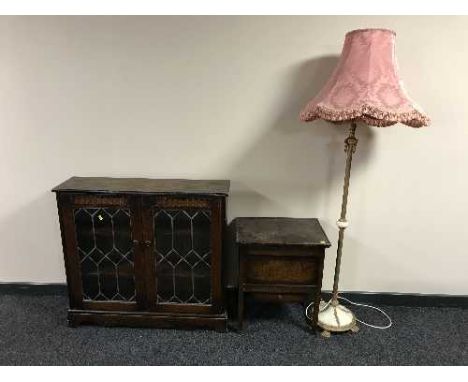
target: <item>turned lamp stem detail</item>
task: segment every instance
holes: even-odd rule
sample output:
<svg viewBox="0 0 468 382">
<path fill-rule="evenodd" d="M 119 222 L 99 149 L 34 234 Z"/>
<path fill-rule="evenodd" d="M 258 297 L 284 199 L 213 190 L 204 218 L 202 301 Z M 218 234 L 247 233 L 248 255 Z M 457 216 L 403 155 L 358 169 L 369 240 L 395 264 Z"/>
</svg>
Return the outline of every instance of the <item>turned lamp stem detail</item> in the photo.
<svg viewBox="0 0 468 382">
<path fill-rule="evenodd" d="M 345 151 L 347 155 L 346 160 L 345 172 L 343 188 L 342 202 L 340 218 L 337 222 L 337 224 L 339 231 L 337 254 L 334 279 L 333 290 L 332 305 L 338 305 L 338 288 L 341 264 L 344 235 L 344 231 L 348 226 L 348 222 L 346 219 L 348 196 L 348 192 L 349 188 L 351 167 L 353 154 L 355 153 L 358 140 L 355 136 L 356 127 L 357 127 L 356 123 L 352 121 L 348 136 L 345 141 Z"/>
</svg>

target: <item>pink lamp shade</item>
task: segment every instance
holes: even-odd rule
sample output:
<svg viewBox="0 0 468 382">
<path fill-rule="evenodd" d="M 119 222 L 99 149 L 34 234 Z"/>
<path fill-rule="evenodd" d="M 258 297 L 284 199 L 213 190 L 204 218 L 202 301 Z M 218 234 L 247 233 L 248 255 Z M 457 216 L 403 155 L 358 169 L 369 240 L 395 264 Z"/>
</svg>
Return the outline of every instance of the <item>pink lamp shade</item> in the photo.
<svg viewBox="0 0 468 382">
<path fill-rule="evenodd" d="M 320 118 L 331 122 L 352 121 L 361 121 L 369 125 L 383 127 L 392 125 L 399 122 L 412 127 L 420 127 L 429 125 L 430 119 L 423 112 L 408 96 L 398 75 L 398 68 L 395 55 L 395 32 L 384 29 L 363 29 L 347 32 L 340 60 L 331 77 L 318 95 L 309 102 L 300 115 L 301 121 L 312 121 Z"/>
</svg>

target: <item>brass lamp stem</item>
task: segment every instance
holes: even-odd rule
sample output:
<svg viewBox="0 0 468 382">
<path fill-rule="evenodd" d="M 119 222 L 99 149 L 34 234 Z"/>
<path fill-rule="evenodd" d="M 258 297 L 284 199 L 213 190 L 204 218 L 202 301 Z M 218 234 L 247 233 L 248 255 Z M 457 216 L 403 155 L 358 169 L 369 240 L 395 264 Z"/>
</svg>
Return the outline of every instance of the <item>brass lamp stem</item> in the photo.
<svg viewBox="0 0 468 382">
<path fill-rule="evenodd" d="M 337 222 L 339 229 L 339 235 L 335 271 L 333 288 L 332 305 L 338 305 L 338 288 L 340 272 L 342 253 L 344 236 L 344 232 L 348 225 L 346 218 L 348 195 L 352 158 L 352 157 L 355 152 L 358 140 L 355 136 L 356 127 L 356 123 L 352 121 L 348 136 L 345 141 L 345 151 L 347 155 L 346 160 L 345 172 L 343 190 L 341 212 L 340 218 Z"/>
</svg>

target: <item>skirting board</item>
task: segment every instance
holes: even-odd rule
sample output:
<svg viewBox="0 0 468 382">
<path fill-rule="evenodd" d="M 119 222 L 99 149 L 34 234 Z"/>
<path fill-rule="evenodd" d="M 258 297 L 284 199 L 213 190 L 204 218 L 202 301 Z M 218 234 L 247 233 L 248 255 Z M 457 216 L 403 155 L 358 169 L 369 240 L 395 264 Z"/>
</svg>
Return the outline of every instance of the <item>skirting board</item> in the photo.
<svg viewBox="0 0 468 382">
<path fill-rule="evenodd" d="M 466 295 L 423 294 L 402 293 L 382 292 L 348 291 L 340 293 L 341 296 L 354 302 L 361 303 L 365 303 L 377 305 L 403 306 L 414 307 L 449 307 L 468 308 L 468 296 Z M 323 291 L 322 295 L 324 300 L 328 301 L 332 295 L 331 291 Z"/>
<path fill-rule="evenodd" d="M 391 292 L 377 292 L 355 291 L 340 292 L 340 295 L 354 302 L 361 303 L 365 303 L 375 305 L 403 306 L 414 307 L 445 307 L 468 308 L 468 295 L 456 295 L 434 294 L 401 293 Z M 228 299 L 236 299 L 237 289 L 230 287 L 227 291 L 227 295 Z M 331 291 L 322 291 L 322 298 L 327 302 L 331 297 Z"/>
<path fill-rule="evenodd" d="M 348 291 L 340 293 L 343 297 L 355 302 L 379 305 L 407 306 L 418 307 L 449 307 L 468 308 L 468 295 L 421 294 L 384 292 Z M 0 295 L 6 295 L 10 294 L 19 295 L 67 295 L 67 285 L 62 283 L 50 284 L 18 283 L 0 283 Z M 331 291 L 323 291 L 323 299 L 328 300 L 331 296 Z M 231 295 L 236 291 L 232 288 L 228 288 L 228 294 Z"/>
<path fill-rule="evenodd" d="M 0 295 L 6 295 L 10 294 L 19 295 L 67 295 L 67 285 L 62 283 L 34 283 L 18 282 L 10 283 L 0 282 Z"/>
</svg>

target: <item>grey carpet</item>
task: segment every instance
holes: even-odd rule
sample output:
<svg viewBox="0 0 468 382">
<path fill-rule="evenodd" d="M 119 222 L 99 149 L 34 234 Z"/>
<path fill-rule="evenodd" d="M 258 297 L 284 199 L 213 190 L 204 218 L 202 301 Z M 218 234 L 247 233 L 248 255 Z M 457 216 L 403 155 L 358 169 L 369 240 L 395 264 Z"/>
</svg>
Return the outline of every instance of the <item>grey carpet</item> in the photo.
<svg viewBox="0 0 468 382">
<path fill-rule="evenodd" d="M 196 331 L 160 329 L 111 328 L 87 326 L 68 328 L 66 321 L 67 298 L 63 296 L 39 296 L 1 295 L 0 300 L 0 365 L 7 365 L 468 365 L 468 310 L 453 308 L 430 308 L 384 307 L 394 320 L 394 325 L 390 330 L 381 331 L 363 327 L 359 333 L 336 335 L 329 339 L 323 339 L 305 323 L 300 305 L 267 305 L 250 302 L 248 308 L 248 323 L 242 333 L 231 331 L 224 333 L 201 330 Z M 377 322 L 381 319 L 376 314 L 355 309 L 361 317 Z"/>
</svg>

